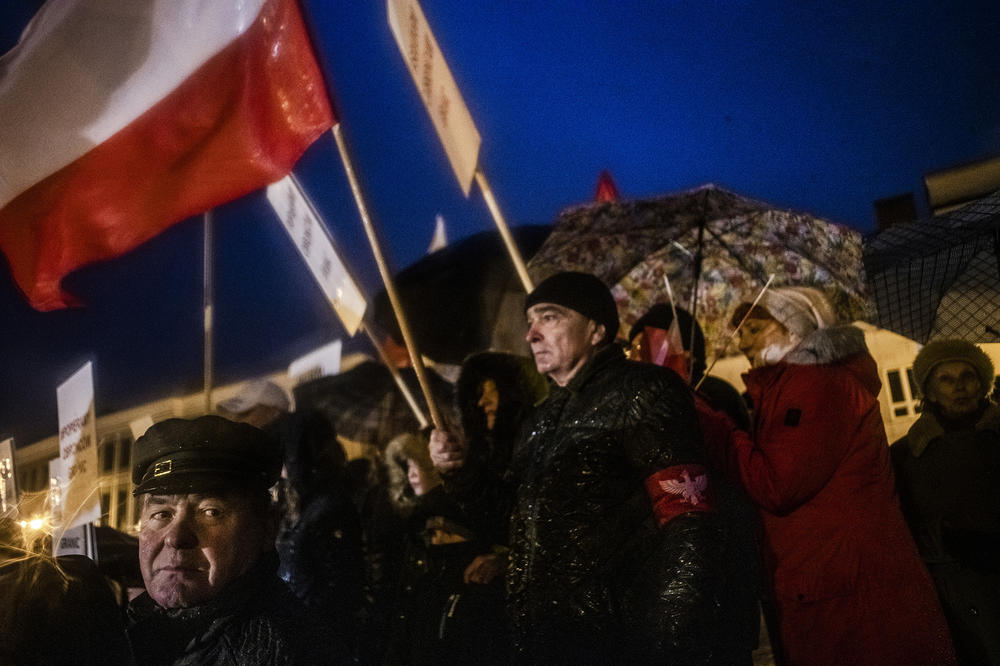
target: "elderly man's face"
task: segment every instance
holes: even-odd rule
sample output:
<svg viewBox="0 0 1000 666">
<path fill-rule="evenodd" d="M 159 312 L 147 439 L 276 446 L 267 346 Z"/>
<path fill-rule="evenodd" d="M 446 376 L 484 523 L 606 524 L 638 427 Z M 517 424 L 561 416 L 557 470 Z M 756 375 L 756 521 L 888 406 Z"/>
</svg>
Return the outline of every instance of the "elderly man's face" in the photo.
<svg viewBox="0 0 1000 666">
<path fill-rule="evenodd" d="M 139 539 L 140 568 L 148 593 L 161 607 L 174 608 L 197 606 L 213 598 L 230 581 L 249 570 L 257 561 L 260 554 L 272 547 L 273 535 L 268 514 L 262 516 L 246 493 L 222 493 L 218 494 L 147 494 L 143 496 L 142 518 Z"/>
<path fill-rule="evenodd" d="M 528 329 L 526 339 L 530 346 L 538 372 L 549 375 L 559 386 L 565 386 L 579 370 L 594 354 L 604 335 L 604 327 L 572 309 L 549 303 L 538 303 L 527 310 Z"/>
<path fill-rule="evenodd" d="M 926 396 L 928 400 L 938 405 L 944 415 L 949 418 L 960 418 L 972 413 L 978 408 L 980 400 L 985 394 L 985 389 L 975 369 L 970 363 L 963 361 L 951 361 L 939 364 L 933 370 L 927 382 Z"/>
</svg>

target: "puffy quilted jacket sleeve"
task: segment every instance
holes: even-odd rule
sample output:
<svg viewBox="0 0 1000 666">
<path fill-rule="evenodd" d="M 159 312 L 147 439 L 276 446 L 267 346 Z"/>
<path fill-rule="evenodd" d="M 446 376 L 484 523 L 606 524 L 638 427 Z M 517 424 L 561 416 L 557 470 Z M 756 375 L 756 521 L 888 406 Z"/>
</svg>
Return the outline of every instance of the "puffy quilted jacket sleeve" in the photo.
<svg viewBox="0 0 1000 666">
<path fill-rule="evenodd" d="M 774 514 L 787 514 L 815 497 L 833 476 L 844 457 L 860 421 L 859 408 L 864 401 L 863 388 L 848 371 L 837 365 L 787 366 L 778 380 L 761 387 L 754 396 L 757 407 L 753 437 L 736 436 L 728 454 L 727 467 L 737 475 L 749 496 L 757 505 Z"/>
<path fill-rule="evenodd" d="M 720 575 L 719 555 L 723 546 L 723 533 L 717 512 L 709 505 L 679 511 L 658 527 L 656 547 L 647 560 L 645 589 L 638 591 L 634 606 L 640 616 L 650 623 L 650 645 L 657 645 L 661 663 L 702 663 L 710 657 L 711 647 L 708 632 L 714 618 Z M 687 470 L 689 477 L 697 476 L 698 470 L 707 475 L 691 393 L 685 384 L 673 372 L 652 373 L 650 385 L 635 387 L 628 418 L 632 430 L 625 439 L 632 461 L 646 480 L 666 470 Z M 711 479 L 703 503 L 711 502 Z"/>
</svg>

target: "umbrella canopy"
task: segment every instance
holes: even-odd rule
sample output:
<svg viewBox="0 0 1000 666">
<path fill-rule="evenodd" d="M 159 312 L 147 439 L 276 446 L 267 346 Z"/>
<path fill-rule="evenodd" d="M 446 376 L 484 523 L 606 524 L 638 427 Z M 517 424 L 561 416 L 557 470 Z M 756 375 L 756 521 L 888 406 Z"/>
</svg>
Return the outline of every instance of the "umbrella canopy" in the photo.
<svg viewBox="0 0 1000 666">
<path fill-rule="evenodd" d="M 495 344 L 494 331 L 498 317 L 506 310 L 504 303 L 513 295 L 523 302 L 524 293 L 511 259 L 497 230 L 489 230 L 470 236 L 425 256 L 400 272 L 394 279 L 409 325 L 420 353 L 440 363 L 458 364 L 472 353 L 495 347 L 508 347 Z M 527 225 L 511 229 L 511 233 L 523 256 L 529 257 L 539 248 L 551 229 L 548 225 Z M 374 323 L 401 341 L 397 321 L 384 289 L 376 295 L 372 305 Z"/>
<path fill-rule="evenodd" d="M 651 199 L 602 203 L 567 210 L 558 218 L 549 237 L 528 265 L 533 277 L 542 278 L 559 270 L 580 270 L 594 273 L 611 287 L 626 331 L 652 304 L 669 301 L 664 278 L 669 278 L 676 305 L 690 308 L 696 281 L 696 266 L 700 261 L 701 271 L 697 278 L 697 314 L 710 347 L 728 339 L 730 316 L 738 303 L 753 299 L 772 274 L 776 275 L 772 286 L 801 285 L 816 286 L 829 296 L 840 317 L 846 321 L 867 320 L 874 314 L 867 299 L 861 259 L 861 235 L 853 230 L 801 213 L 779 209 L 710 184 L 684 193 Z"/>
<path fill-rule="evenodd" d="M 1000 342 L 1000 191 L 956 210 L 928 219 L 895 225 L 865 240 L 864 262 L 877 310 L 877 324 L 921 343 L 937 338 L 960 338 L 973 342 Z"/>
<path fill-rule="evenodd" d="M 334 426 L 337 435 L 359 443 L 374 445 L 381 451 L 393 437 L 404 432 L 417 432 L 421 427 L 386 366 L 373 361 L 365 361 L 351 369 L 336 375 L 322 377 L 302 384 L 294 388 L 296 410 L 314 409 L 324 414 Z M 431 391 L 446 420 L 453 402 L 453 389 L 451 384 L 432 371 L 428 371 L 428 378 Z M 424 414 L 429 414 L 413 369 L 406 368 L 399 371 Z"/>
</svg>

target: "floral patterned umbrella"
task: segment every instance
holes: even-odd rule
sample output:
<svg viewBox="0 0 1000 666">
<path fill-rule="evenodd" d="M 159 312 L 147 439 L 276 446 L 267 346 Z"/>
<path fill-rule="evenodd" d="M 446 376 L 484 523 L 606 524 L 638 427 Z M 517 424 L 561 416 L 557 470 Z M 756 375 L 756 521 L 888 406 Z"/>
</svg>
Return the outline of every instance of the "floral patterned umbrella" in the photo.
<svg viewBox="0 0 1000 666">
<path fill-rule="evenodd" d="M 870 320 L 875 312 L 868 298 L 862 263 L 862 238 L 856 231 L 801 213 L 776 208 L 709 184 L 684 193 L 651 199 L 594 204 L 570 209 L 559 216 L 549 237 L 527 265 L 535 281 L 561 270 L 579 270 L 594 273 L 612 288 L 625 332 L 652 304 L 669 301 L 664 278 L 668 276 L 676 304 L 689 309 L 696 281 L 698 294 L 696 312 L 712 354 L 719 354 L 730 333 L 729 320 L 738 303 L 754 299 L 771 274 L 776 275 L 772 286 L 807 285 L 822 289 L 831 299 L 840 317 L 845 321 Z M 696 280 L 695 265 L 700 254 L 701 270 Z"/>
</svg>

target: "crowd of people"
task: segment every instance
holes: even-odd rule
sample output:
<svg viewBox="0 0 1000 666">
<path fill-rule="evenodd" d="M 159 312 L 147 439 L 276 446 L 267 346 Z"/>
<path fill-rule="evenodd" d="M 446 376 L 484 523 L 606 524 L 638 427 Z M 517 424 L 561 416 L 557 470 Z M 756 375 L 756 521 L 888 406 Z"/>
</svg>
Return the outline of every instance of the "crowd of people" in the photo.
<svg viewBox="0 0 1000 666">
<path fill-rule="evenodd" d="M 348 461 L 331 420 L 318 411 L 295 409 L 279 386 L 254 381 L 210 416 L 156 422 L 134 443 L 132 479 L 141 510 L 137 563 L 144 584 L 123 608 L 92 561 L 77 557 L 52 558 L 24 543 L 8 524 L 0 544 L 0 664 L 674 664 L 751 665 L 765 642 L 776 665 L 1000 665 L 1000 408 L 988 399 L 995 373 L 989 357 L 970 342 L 942 339 L 923 346 L 914 363 L 914 378 L 922 393 L 922 414 L 904 438 L 890 447 L 879 411 L 879 373 L 858 328 L 839 322 L 824 294 L 811 287 L 775 287 L 733 313 L 739 348 L 750 363 L 745 394 L 706 372 L 704 335 L 689 313 L 667 304 L 656 305 L 624 333 L 608 287 L 592 275 L 566 271 L 545 279 L 527 295 L 524 308 L 531 359 L 487 350 L 465 360 L 444 422 L 425 431 L 399 432 L 370 457 Z"/>
</svg>

